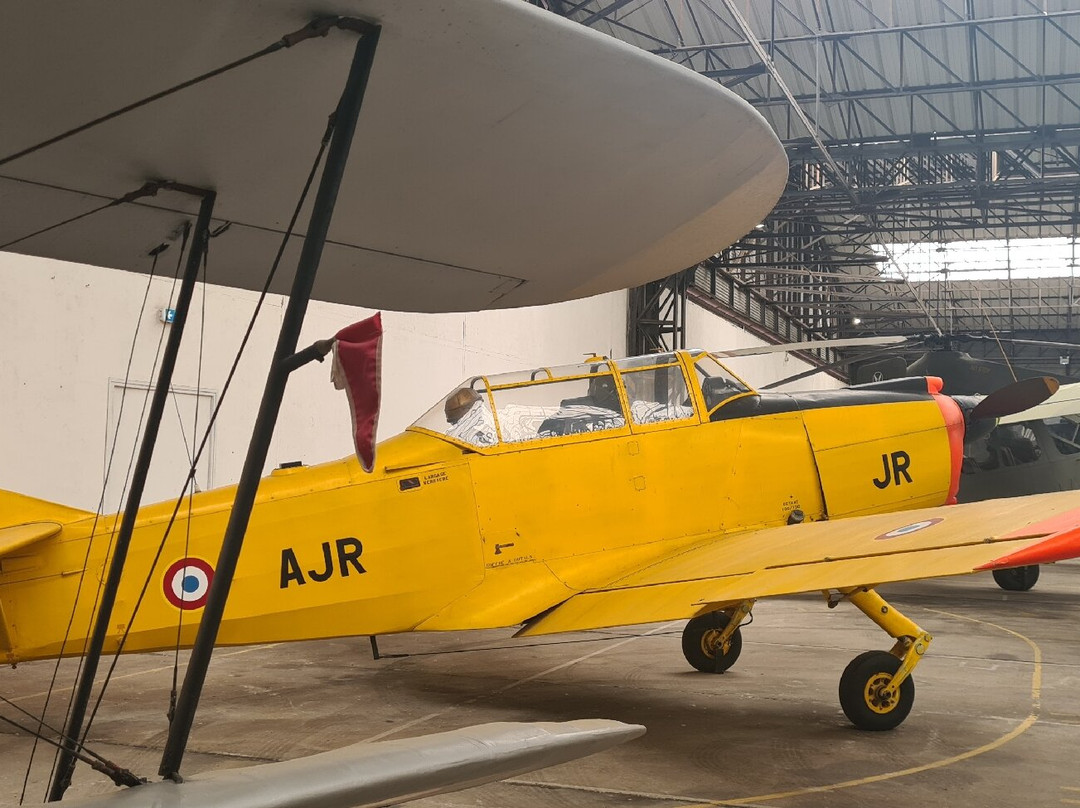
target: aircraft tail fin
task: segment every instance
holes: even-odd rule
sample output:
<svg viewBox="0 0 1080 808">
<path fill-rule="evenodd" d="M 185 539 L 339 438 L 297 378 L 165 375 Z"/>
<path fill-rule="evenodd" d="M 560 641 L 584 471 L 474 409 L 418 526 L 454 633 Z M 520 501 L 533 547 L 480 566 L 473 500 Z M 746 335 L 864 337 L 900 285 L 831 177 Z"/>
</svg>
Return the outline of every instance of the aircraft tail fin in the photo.
<svg viewBox="0 0 1080 808">
<path fill-rule="evenodd" d="M 91 512 L 70 507 L 10 491 L 0 489 L 0 528 L 15 525 L 38 521 L 51 521 L 63 524 L 92 516 Z"/>
<path fill-rule="evenodd" d="M 0 489 L 0 558 L 32 543 L 52 537 L 58 533 L 64 524 L 92 516 L 89 512 Z"/>
<path fill-rule="evenodd" d="M 88 512 L 0 489 L 0 572 L 7 572 L 9 568 L 18 570 L 20 563 L 19 552 L 29 546 L 54 537 L 60 533 L 64 525 L 94 515 Z M 14 645 L 12 630 L 0 601 L 0 658 L 4 658 L 12 652 Z"/>
</svg>

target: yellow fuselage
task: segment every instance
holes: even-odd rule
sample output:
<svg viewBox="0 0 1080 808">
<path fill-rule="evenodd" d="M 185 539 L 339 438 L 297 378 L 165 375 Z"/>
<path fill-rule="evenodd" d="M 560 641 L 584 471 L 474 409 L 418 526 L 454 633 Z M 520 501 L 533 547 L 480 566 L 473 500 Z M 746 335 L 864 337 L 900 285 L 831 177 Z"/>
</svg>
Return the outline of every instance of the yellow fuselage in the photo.
<svg viewBox="0 0 1080 808">
<path fill-rule="evenodd" d="M 574 435 L 541 444 L 502 445 L 491 451 L 471 451 L 423 431 L 409 431 L 379 445 L 376 472 L 365 474 L 354 459 L 275 471 L 261 484 L 219 637 L 220 644 L 243 644 L 420 630 L 476 629 L 520 624 L 583 590 L 599 587 L 708 535 L 785 524 L 795 510 L 814 520 L 943 504 L 955 486 L 953 454 L 939 402 L 929 396 L 918 400 L 826 406 L 714 420 L 700 414 L 690 421 L 627 427 L 600 435 Z M 8 662 L 81 653 L 90 630 L 94 592 L 104 578 L 116 516 L 65 522 L 59 535 L 0 558 L 0 658 Z M 180 607 L 167 590 L 200 583 L 167 575 L 184 558 L 214 566 L 233 497 L 232 487 L 198 494 L 183 503 L 164 543 L 174 503 L 147 506 L 140 511 L 106 649 L 113 652 L 125 631 L 127 653 L 192 644 L 201 608 Z M 694 412 L 704 412 L 698 395 Z"/>
</svg>

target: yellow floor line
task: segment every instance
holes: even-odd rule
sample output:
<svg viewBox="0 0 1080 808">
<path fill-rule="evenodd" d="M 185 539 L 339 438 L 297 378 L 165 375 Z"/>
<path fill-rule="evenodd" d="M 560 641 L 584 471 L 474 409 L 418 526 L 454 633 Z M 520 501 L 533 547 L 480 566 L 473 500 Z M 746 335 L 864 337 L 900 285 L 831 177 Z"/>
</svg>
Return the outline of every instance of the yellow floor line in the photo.
<svg viewBox="0 0 1080 808">
<path fill-rule="evenodd" d="M 1040 706 L 1042 673 L 1042 653 L 1040 647 L 1033 641 L 1020 633 L 996 624 L 970 617 L 933 609 L 925 609 L 930 612 L 994 628 L 1023 640 L 1033 651 L 1031 693 L 1032 712 L 1013 730 L 986 744 L 971 750 L 933 762 L 900 770 L 831 784 L 728 800 L 704 801 L 691 808 L 703 808 L 710 806 L 747 806 L 754 803 L 767 802 L 810 794 L 840 790 L 894 779 L 941 768 L 961 762 L 1000 748 L 1025 732 L 1036 723 Z"/>
<path fill-rule="evenodd" d="M 941 768 L 976 757 L 999 748 L 1021 735 L 1037 722 L 1041 702 L 1042 654 L 1040 647 L 1033 641 L 1020 633 L 990 622 L 939 610 L 925 608 L 927 611 L 960 620 L 964 620 L 999 630 L 1025 642 L 1032 650 L 1031 712 L 1018 726 L 987 744 L 937 761 L 903 769 L 835 783 L 732 799 L 703 801 L 674 795 L 651 794 L 573 785 L 548 783 L 518 779 L 510 782 L 519 785 L 608 793 L 617 796 L 632 796 L 687 803 L 686 808 L 708 808 L 712 806 L 740 806 L 750 808 L 778 800 L 812 794 L 836 791 L 899 778 Z M 1080 800 L 1074 802 L 1063 798 L 1062 802 L 1080 804 Z"/>
</svg>

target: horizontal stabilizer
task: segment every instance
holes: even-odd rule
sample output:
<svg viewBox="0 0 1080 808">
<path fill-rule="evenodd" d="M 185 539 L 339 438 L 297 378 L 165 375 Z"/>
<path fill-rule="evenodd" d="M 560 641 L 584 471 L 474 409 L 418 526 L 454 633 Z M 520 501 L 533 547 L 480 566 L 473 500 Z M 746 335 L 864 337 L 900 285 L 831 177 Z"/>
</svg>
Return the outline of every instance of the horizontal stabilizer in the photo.
<svg viewBox="0 0 1080 808">
<path fill-rule="evenodd" d="M 23 548 L 42 540 L 50 538 L 58 534 L 63 526 L 54 522 L 35 522 L 0 529 L 0 557 L 16 552 Z"/>
<path fill-rule="evenodd" d="M 54 522 L 62 524 L 93 516 L 93 513 L 5 490 L 0 490 L 0 527 L 19 525 L 32 522 Z"/>
<path fill-rule="evenodd" d="M 593 754 L 642 735 L 646 728 L 609 720 L 593 719 L 556 723 L 492 723 L 421 737 L 375 743 L 359 743 L 337 750 L 288 761 L 196 775 L 179 784 L 167 781 L 144 785 L 101 797 L 71 803 L 79 808 L 233 808 L 359 808 L 363 806 L 382 806 L 476 786 Z"/>
</svg>

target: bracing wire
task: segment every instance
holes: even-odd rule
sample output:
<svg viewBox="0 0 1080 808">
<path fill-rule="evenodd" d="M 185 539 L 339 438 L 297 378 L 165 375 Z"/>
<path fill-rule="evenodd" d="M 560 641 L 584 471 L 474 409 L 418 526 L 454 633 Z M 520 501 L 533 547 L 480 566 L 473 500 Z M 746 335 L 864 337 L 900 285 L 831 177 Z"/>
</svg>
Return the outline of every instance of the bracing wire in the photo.
<svg viewBox="0 0 1080 808">
<path fill-rule="evenodd" d="M 25 716 L 31 719 L 37 724 L 36 728 L 32 726 L 22 724 L 0 714 L 0 720 L 25 732 L 34 736 L 35 742 L 39 740 L 54 745 L 59 745 L 64 736 L 63 731 L 41 720 L 38 716 L 7 698 L 0 696 L 0 701 Z M 76 755 L 85 755 L 86 758 L 79 756 L 82 761 L 89 762 L 88 757 L 106 764 L 112 765 L 106 758 L 79 744 Z M 42 732 L 42 727 L 55 735 L 56 739 L 51 738 Z"/>
<path fill-rule="evenodd" d="M 988 315 L 984 313 L 990 330 L 997 345 L 998 349 L 1002 356 L 1009 372 L 1012 375 L 1014 383 L 1018 380 L 1009 358 L 1003 347 L 999 336 L 995 328 Z"/>
<path fill-rule="evenodd" d="M 331 115 L 312 166 L 272 264 L 257 302 L 227 376 L 217 403 L 209 419 L 182 490 L 174 505 L 173 510 L 132 610 L 131 618 L 127 622 L 93 708 L 86 723 L 83 738 L 89 732 L 128 638 L 138 612 L 145 597 L 184 499 L 184 495 L 195 476 L 195 471 L 209 440 L 212 430 L 233 380 L 283 256 L 324 155 L 334 129 L 334 116 Z"/>
<path fill-rule="evenodd" d="M 62 741 L 50 737 L 36 730 L 32 726 L 23 724 L 6 716 L 0 715 L 0 721 L 35 737 L 35 741 L 40 741 L 54 746 L 59 750 L 63 748 Z M 110 772 L 113 770 L 111 763 L 101 756 L 91 752 L 81 745 L 73 753 L 75 758 L 98 770 Z M 62 738 L 62 733 L 58 733 L 58 738 Z"/>
<path fill-rule="evenodd" d="M 298 30 L 284 36 L 264 48 L 163 90 L 128 104 L 57 135 L 8 155 L 0 158 L 0 166 L 26 156 L 137 109 L 249 63 L 263 57 L 311 38 L 325 35 L 332 26 L 339 26 L 348 21 L 341 18 L 321 18 Z"/>
<path fill-rule="evenodd" d="M 204 353 L 206 314 L 206 292 L 208 281 L 208 258 L 210 239 L 203 254 L 202 269 L 203 273 L 198 356 L 196 379 L 196 399 L 192 430 L 193 437 L 198 434 L 199 420 L 198 395 L 202 388 L 202 377 Z M 180 609 L 177 616 L 177 628 L 173 659 L 172 679 L 170 691 L 168 715 L 171 719 L 175 710 L 178 688 L 179 659 L 183 626 L 184 610 Z M 190 469 L 192 475 L 188 481 L 187 514 L 184 547 L 184 558 L 189 558 L 194 495 L 197 487 L 197 475 L 198 462 L 192 453 Z"/>
<path fill-rule="evenodd" d="M 53 669 L 39 721 L 43 723 L 56 683 L 64 651 L 67 646 L 74 623 L 77 603 L 80 598 L 99 521 L 103 514 L 106 491 L 116 448 L 116 441 L 125 402 L 121 399 L 111 450 L 106 461 L 101 492 L 92 525 L 71 611 L 61 646 L 61 651 L 58 655 Z M 126 385 L 130 376 L 142 321 L 141 313 L 145 311 L 150 290 L 154 281 L 159 256 L 169 247 L 166 243 L 162 243 L 148 253 L 153 258 L 140 307 L 140 313 L 132 338 L 124 378 Z M 30 753 L 24 778 L 19 804 L 23 804 L 37 747 L 36 739 Z M 108 441 L 108 430 L 106 426 L 106 441 Z"/>
<path fill-rule="evenodd" d="M 290 47 L 309 38 L 324 36 L 331 27 L 354 28 L 358 21 L 347 18 L 321 18 L 254 53 L 127 105 L 60 134 L 11 154 L 0 157 L 0 166 L 38 151 L 105 122 L 279 50 Z M 106 466 L 104 480 L 76 590 L 76 596 L 50 681 L 41 716 L 36 718 L 39 728 L 43 725 L 49 702 L 54 691 L 60 665 L 73 628 L 78 600 L 85 580 L 89 560 L 98 524 L 103 514 L 105 495 L 116 447 L 116 441 L 124 404 L 121 399 L 116 430 Z M 226 388 L 231 381 L 254 324 L 254 317 L 260 310 L 300 209 L 298 209 L 283 240 L 283 244 L 275 260 L 236 359 L 227 379 Z M 134 199 L 149 192 L 145 186 L 138 191 L 110 201 L 103 205 L 10 242 L 5 247 Z M 19 801 L 20 805 L 24 803 L 38 740 L 37 736 L 29 758 Z M 144 295 L 142 306 L 144 311 L 148 294 L 155 274 L 157 257 L 167 245 L 161 245 L 149 253 L 154 259 Z M 140 317 L 133 337 L 124 379 L 126 384 L 129 380 L 138 333 L 142 318 Z M 207 442 L 210 430 L 220 409 L 219 400 L 199 449 L 199 457 Z M 321 158 L 333 124 L 328 129 L 316 165 Z M 305 198 L 314 174 L 314 169 L 303 191 Z M 192 463 L 192 478 L 198 457 Z M 100 695 L 93 714 L 102 701 Z M 110 677 L 115 664 L 115 660 L 109 672 Z M 102 692 L 109 681 L 107 676 Z M 187 235 L 185 231 L 184 240 L 186 245 Z"/>
<path fill-rule="evenodd" d="M 139 442 L 136 440 L 133 444 L 119 497 L 118 512 L 123 509 L 123 505 L 138 451 Z M 88 622 L 82 650 L 84 655 L 89 642 L 96 613 L 97 613 L 104 584 L 100 579 L 95 592 L 94 601 L 88 615 Z M 177 256 L 177 263 L 174 271 L 170 293 L 170 301 L 175 292 L 187 244 L 188 231 L 185 230 L 183 247 Z M 148 386 L 144 393 L 142 405 L 135 434 L 141 434 L 152 389 Z M 149 378 L 155 377 L 166 330 L 162 329 L 159 336 Z M 109 533 L 105 557 L 108 558 L 112 551 L 114 541 L 120 524 L 120 520 L 114 520 Z M 121 421 L 118 417 L 112 450 L 115 450 Z M 57 764 L 60 750 L 56 750 L 53 762 L 53 773 Z M 84 660 L 84 656 L 80 656 L 77 673 L 81 672 Z M 81 741 L 84 745 L 87 736 L 84 732 Z M 69 715 L 72 705 L 69 701 L 67 714 Z M 144 307 L 140 312 L 140 321 L 145 311 Z M 109 456 L 111 469 L 112 451 Z M 106 477 L 105 488 L 109 484 Z M 104 489 L 101 501 L 104 502 Z"/>
</svg>

